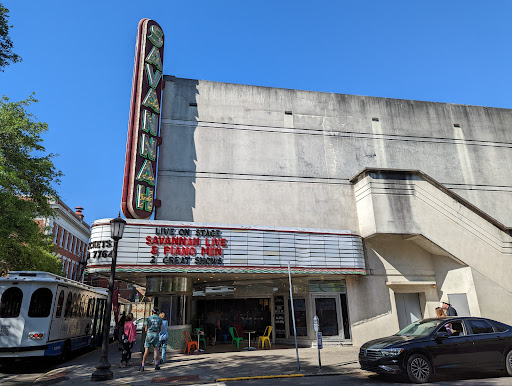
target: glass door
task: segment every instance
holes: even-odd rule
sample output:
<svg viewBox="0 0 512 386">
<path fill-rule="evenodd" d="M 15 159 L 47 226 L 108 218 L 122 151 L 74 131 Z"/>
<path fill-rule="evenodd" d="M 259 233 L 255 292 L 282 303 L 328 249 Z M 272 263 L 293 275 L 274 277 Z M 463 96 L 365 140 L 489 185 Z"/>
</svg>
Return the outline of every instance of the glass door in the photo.
<svg viewBox="0 0 512 386">
<path fill-rule="evenodd" d="M 340 336 L 343 328 L 340 322 L 340 310 L 339 297 L 333 295 L 333 296 L 318 295 L 313 297 L 315 304 L 315 312 L 319 319 L 319 330 L 324 337 L 333 336 Z"/>
<path fill-rule="evenodd" d="M 186 316 L 186 295 L 170 295 L 168 296 L 164 296 L 159 299 L 160 308 L 160 312 L 164 312 L 168 321 L 170 326 L 175 325 L 181 325 L 185 324 Z"/>
</svg>

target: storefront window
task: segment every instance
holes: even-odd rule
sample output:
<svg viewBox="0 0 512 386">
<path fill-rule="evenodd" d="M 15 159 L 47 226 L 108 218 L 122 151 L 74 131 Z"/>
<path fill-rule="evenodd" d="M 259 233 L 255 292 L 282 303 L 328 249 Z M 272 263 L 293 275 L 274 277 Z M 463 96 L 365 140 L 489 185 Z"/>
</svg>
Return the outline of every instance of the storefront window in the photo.
<svg viewBox="0 0 512 386">
<path fill-rule="evenodd" d="M 320 298 L 315 298 L 315 307 L 316 315 L 319 319 L 319 329 L 321 333 L 325 336 L 337 336 L 339 333 L 338 319 L 338 315 L 336 303 L 336 297 L 324 297 Z"/>
<path fill-rule="evenodd" d="M 228 327 L 235 327 L 239 336 L 243 336 L 245 331 L 251 330 L 256 332 L 254 336 L 262 336 L 267 326 L 271 325 L 271 298 L 245 298 L 235 299 L 213 298 L 206 299 L 194 300 L 195 306 L 192 317 L 192 323 L 196 326 L 201 326 L 206 324 L 206 322 L 212 314 L 218 314 L 220 320 L 221 334 L 228 334 Z"/>
<path fill-rule="evenodd" d="M 171 307 L 170 316 L 170 325 L 184 325 L 185 303 L 185 296 L 182 295 L 172 296 L 173 300 Z"/>
<path fill-rule="evenodd" d="M 309 292 L 316 292 L 314 293 L 323 292 L 333 292 L 346 293 L 346 284 L 345 280 L 337 281 L 310 280 L 308 284 L 308 288 Z"/>
<path fill-rule="evenodd" d="M 306 303 L 306 299 L 294 299 L 294 303 L 295 319 L 296 326 L 297 336 L 307 336 L 307 326 Z M 294 335 L 293 326 L 292 313 L 292 309 L 290 299 L 288 303 L 289 309 L 289 317 L 290 335 L 292 336 Z"/>
<path fill-rule="evenodd" d="M 164 312 L 166 317 L 169 322 L 169 325 L 181 325 L 185 324 L 186 318 L 186 295 L 172 295 L 159 298 L 160 310 L 162 312 Z"/>
<path fill-rule="evenodd" d="M 274 328 L 276 338 L 286 338 L 285 321 L 285 307 L 284 296 L 274 296 Z"/>
<path fill-rule="evenodd" d="M 345 294 L 340 294 L 341 305 L 342 313 L 342 318 L 343 328 L 344 338 L 347 339 L 351 339 L 350 328 L 349 320 L 348 315 L 348 310 L 347 295 Z"/>
<path fill-rule="evenodd" d="M 184 277 L 149 277 L 146 279 L 147 293 L 170 293 L 175 292 L 187 293 L 192 291 L 192 283 L 190 278 Z"/>
</svg>

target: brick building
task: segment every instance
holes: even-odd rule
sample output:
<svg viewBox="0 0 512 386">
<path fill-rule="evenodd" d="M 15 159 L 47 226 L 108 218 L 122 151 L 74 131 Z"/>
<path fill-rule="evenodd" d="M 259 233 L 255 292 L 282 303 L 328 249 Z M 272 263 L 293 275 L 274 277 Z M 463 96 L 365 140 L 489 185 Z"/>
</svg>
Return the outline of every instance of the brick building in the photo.
<svg viewBox="0 0 512 386">
<path fill-rule="evenodd" d="M 90 236 L 90 226 L 83 220 L 82 207 L 76 207 L 74 211 L 61 201 L 60 200 L 51 202 L 52 207 L 55 211 L 55 218 L 37 218 L 36 221 L 42 226 L 46 227 L 54 235 L 53 242 L 56 247 L 56 253 L 61 257 L 63 265 L 62 276 L 79 281 L 83 281 L 84 271 L 87 258 L 88 244 Z"/>
</svg>

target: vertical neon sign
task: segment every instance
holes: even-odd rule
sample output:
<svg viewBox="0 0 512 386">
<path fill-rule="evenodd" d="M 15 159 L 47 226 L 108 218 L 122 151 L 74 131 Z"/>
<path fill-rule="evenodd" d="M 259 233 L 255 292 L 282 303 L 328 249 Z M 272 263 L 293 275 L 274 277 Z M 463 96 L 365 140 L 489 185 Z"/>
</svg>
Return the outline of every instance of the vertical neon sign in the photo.
<svg viewBox="0 0 512 386">
<path fill-rule="evenodd" d="M 164 34 L 160 26 L 155 21 L 148 19 L 143 19 L 139 22 L 138 29 L 133 77 L 125 165 L 122 199 L 122 210 L 127 218 L 144 219 L 151 217 L 154 207 L 159 205 L 159 200 L 155 200 L 156 182 L 156 165 L 158 157 L 158 147 L 161 142 L 159 131 L 163 69 Z"/>
</svg>

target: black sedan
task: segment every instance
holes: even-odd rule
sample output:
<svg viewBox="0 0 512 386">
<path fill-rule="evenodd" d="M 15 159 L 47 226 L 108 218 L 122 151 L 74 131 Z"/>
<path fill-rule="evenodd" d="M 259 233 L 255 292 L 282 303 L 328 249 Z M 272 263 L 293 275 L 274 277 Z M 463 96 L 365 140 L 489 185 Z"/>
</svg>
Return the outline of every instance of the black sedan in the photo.
<svg viewBox="0 0 512 386">
<path fill-rule="evenodd" d="M 433 374 L 444 370 L 469 369 L 504 369 L 512 377 L 512 327 L 496 321 L 483 318 L 471 317 L 447 317 L 426 319 L 414 322 L 393 336 L 373 340 L 366 343 L 360 348 L 359 361 L 362 369 L 383 374 L 406 374 L 412 382 L 419 383 L 428 382 Z"/>
</svg>

